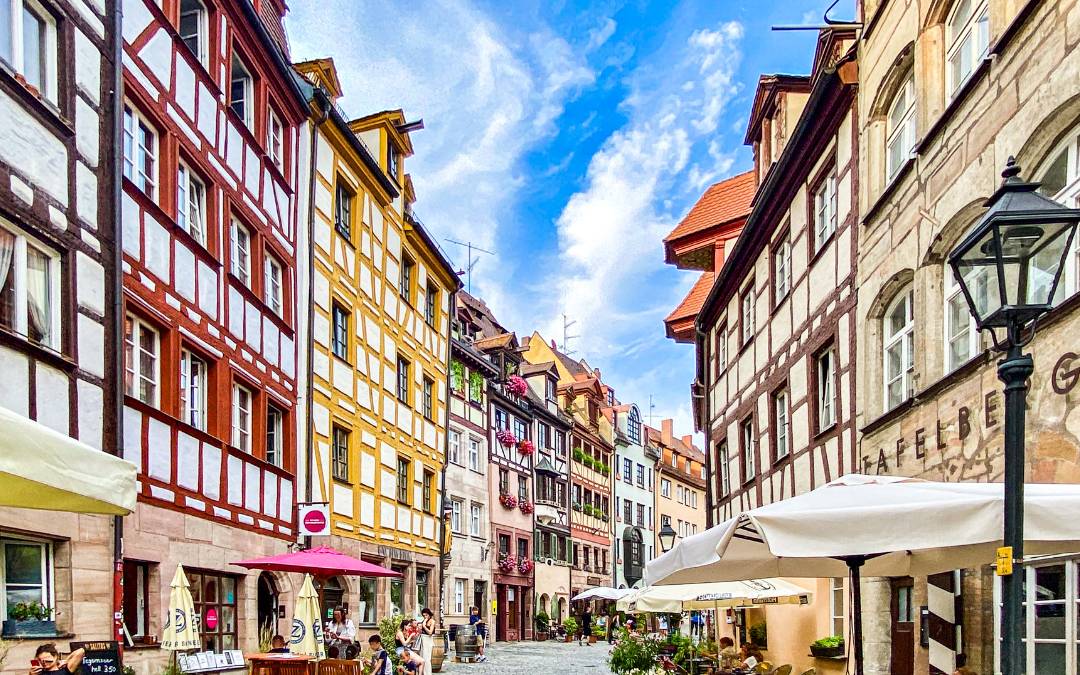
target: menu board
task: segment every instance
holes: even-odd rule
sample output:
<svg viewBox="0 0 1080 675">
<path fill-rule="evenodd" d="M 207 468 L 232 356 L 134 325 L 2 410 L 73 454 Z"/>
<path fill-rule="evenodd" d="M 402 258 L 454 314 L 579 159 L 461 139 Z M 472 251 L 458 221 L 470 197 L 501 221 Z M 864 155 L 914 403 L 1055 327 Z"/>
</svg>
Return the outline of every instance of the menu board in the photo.
<svg viewBox="0 0 1080 675">
<path fill-rule="evenodd" d="M 97 641 L 95 642 L 71 642 L 69 646 L 72 651 L 82 648 L 86 651 L 82 662 L 82 670 L 85 675 L 121 675 L 123 667 L 119 647 L 119 641 Z"/>
</svg>

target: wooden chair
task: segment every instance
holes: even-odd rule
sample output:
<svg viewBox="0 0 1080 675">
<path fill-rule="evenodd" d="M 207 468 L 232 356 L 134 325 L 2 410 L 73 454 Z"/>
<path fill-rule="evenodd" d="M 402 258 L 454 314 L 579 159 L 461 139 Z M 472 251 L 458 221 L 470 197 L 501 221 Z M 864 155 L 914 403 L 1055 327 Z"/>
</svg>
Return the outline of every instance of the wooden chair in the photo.
<svg viewBox="0 0 1080 675">
<path fill-rule="evenodd" d="M 793 668 L 791 664 L 785 664 L 780 666 L 773 671 L 772 675 L 791 675 L 792 669 Z"/>
<path fill-rule="evenodd" d="M 809 669 L 805 671 L 800 675 L 816 675 L 816 668 L 809 668 Z"/>
<path fill-rule="evenodd" d="M 284 660 L 272 662 L 263 660 L 253 662 L 252 675 L 314 675 L 315 671 L 314 662 L 298 660 Z"/>
<path fill-rule="evenodd" d="M 326 659 L 318 662 L 317 675 L 361 675 L 362 671 L 362 664 L 356 660 L 334 659 Z"/>
</svg>

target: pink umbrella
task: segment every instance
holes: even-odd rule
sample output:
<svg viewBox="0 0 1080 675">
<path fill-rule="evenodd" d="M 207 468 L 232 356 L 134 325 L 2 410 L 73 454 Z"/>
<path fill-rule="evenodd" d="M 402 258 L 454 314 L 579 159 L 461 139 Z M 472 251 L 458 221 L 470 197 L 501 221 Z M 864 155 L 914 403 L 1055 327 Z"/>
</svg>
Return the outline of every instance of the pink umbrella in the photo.
<svg viewBox="0 0 1080 675">
<path fill-rule="evenodd" d="M 326 578 L 337 575 L 367 577 L 398 577 L 402 576 L 399 572 L 349 556 L 331 547 L 324 546 L 290 553 L 231 563 L 249 569 L 305 573 L 309 573 L 318 578 Z"/>
</svg>

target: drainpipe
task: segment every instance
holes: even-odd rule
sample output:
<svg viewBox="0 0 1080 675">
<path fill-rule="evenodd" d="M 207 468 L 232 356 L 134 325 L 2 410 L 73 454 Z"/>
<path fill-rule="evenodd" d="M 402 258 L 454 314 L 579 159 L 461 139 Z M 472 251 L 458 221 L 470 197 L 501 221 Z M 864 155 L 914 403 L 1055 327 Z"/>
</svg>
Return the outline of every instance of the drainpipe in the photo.
<svg viewBox="0 0 1080 675">
<path fill-rule="evenodd" d="M 123 335 L 124 323 L 123 300 L 123 276 L 122 226 L 117 217 L 122 199 L 122 163 L 123 151 L 121 143 L 123 127 L 123 67 L 122 0 L 114 0 L 112 10 L 113 14 L 112 43 L 113 89 L 111 98 L 113 109 L 112 168 L 113 190 L 112 201 L 113 245 L 113 290 L 113 348 L 115 425 L 113 455 L 122 456 L 124 444 L 123 429 L 124 394 L 123 379 Z M 113 516 L 113 549 L 114 567 L 112 635 L 118 641 L 121 653 L 124 645 L 123 622 L 123 517 Z"/>
<path fill-rule="evenodd" d="M 323 90 L 316 86 L 314 93 L 321 109 L 321 117 L 315 120 L 312 129 L 309 158 L 310 162 L 308 181 L 307 264 L 308 292 L 300 297 L 308 297 L 307 308 L 307 329 L 304 333 L 308 375 L 305 389 L 306 405 L 305 440 L 305 500 L 312 502 L 313 482 L 313 394 L 314 388 L 310 370 L 314 355 L 314 343 L 309 332 L 314 321 L 314 303 L 310 298 L 311 279 L 314 268 L 314 256 L 313 237 L 315 214 L 314 204 L 315 188 L 317 180 L 317 140 L 320 127 L 328 119 L 331 102 Z M 304 537 L 303 548 L 311 548 L 311 539 L 310 535 Z"/>
<path fill-rule="evenodd" d="M 446 403 L 444 407 L 444 439 L 443 462 L 440 472 L 440 493 L 438 518 L 439 524 L 438 598 L 437 610 L 441 624 L 443 615 L 445 558 L 448 553 L 446 545 L 447 526 L 445 513 L 446 499 L 446 477 L 449 452 L 451 372 L 450 366 L 451 356 L 452 325 L 456 317 L 456 292 L 449 294 L 446 336 L 446 343 L 447 365 L 445 379 L 445 389 Z"/>
<path fill-rule="evenodd" d="M 703 392 L 701 396 L 701 405 L 702 427 L 705 433 L 705 453 L 706 461 L 705 468 L 706 478 L 705 482 L 706 486 L 705 504 L 706 508 L 706 529 L 712 528 L 714 521 L 713 513 L 712 462 L 712 447 L 709 418 L 709 401 L 707 376 L 711 355 L 708 336 L 695 321 L 695 328 L 696 338 L 702 342 L 702 361 L 704 365 L 701 379 Z M 692 406 L 694 396 L 692 392 Z M 717 510 L 720 505 L 716 505 Z"/>
</svg>

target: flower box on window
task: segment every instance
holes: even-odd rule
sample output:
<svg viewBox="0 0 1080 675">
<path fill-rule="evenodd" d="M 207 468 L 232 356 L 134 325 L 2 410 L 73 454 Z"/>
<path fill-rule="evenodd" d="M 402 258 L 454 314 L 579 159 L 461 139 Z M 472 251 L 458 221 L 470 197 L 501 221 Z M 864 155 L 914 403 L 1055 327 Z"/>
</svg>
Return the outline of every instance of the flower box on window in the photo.
<svg viewBox="0 0 1080 675">
<path fill-rule="evenodd" d="M 504 554 L 499 557 L 498 564 L 499 570 L 503 573 L 508 574 L 514 572 L 518 566 L 517 558 L 513 555 L 509 554 Z"/>
<path fill-rule="evenodd" d="M 502 506 L 508 510 L 516 508 L 518 505 L 517 499 L 512 495 L 506 493 L 499 495 L 499 500 Z"/>
<path fill-rule="evenodd" d="M 518 452 L 522 455 L 527 456 L 532 455 L 535 451 L 535 446 L 532 441 L 526 439 L 522 439 L 518 444 Z"/>
<path fill-rule="evenodd" d="M 527 574 L 531 572 L 533 568 L 533 561 L 525 557 L 521 557 L 518 562 L 518 570 L 523 574 Z"/>
<path fill-rule="evenodd" d="M 20 602 L 11 607 L 8 613 L 10 618 L 3 621 L 0 633 L 4 637 L 13 637 L 24 638 L 57 636 L 56 623 L 52 619 L 52 610 L 36 601 L 30 602 Z"/>
<path fill-rule="evenodd" d="M 496 434 L 496 440 L 505 447 L 509 448 L 517 445 L 518 441 L 514 433 L 507 429 L 501 429 Z"/>
<path fill-rule="evenodd" d="M 528 389 L 527 382 L 521 377 L 517 375 L 512 375 L 507 379 L 506 388 L 509 393 L 515 396 L 524 396 Z"/>
<path fill-rule="evenodd" d="M 519 507 L 522 513 L 527 515 L 533 513 L 534 507 L 532 503 L 527 500 L 521 500 Z"/>
</svg>

